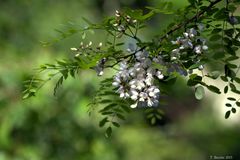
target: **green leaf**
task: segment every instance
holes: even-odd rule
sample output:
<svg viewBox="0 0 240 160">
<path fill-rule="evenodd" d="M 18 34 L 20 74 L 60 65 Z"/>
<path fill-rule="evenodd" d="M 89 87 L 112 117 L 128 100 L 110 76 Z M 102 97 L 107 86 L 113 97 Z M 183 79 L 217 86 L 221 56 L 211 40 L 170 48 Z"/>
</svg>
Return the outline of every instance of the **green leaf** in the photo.
<svg viewBox="0 0 240 160">
<path fill-rule="evenodd" d="M 108 127 L 106 130 L 105 135 L 107 138 L 111 137 L 112 133 L 112 127 Z"/>
<path fill-rule="evenodd" d="M 225 106 L 229 107 L 233 107 L 232 106 L 230 103 L 226 103 Z"/>
<path fill-rule="evenodd" d="M 231 109 L 232 113 L 236 113 L 236 109 L 234 108 Z"/>
<path fill-rule="evenodd" d="M 230 109 L 229 112 L 228 110 L 225 114 L 225 119 L 228 119 L 231 113 Z"/>
<path fill-rule="evenodd" d="M 231 89 L 232 90 L 236 90 L 236 86 L 232 83 L 229 84 L 229 85 Z"/>
<path fill-rule="evenodd" d="M 235 76 L 234 81 L 240 84 L 240 78 L 236 77 Z"/>
<path fill-rule="evenodd" d="M 187 83 L 188 86 L 194 86 L 199 83 L 201 84 L 202 82 L 202 77 L 195 74 L 194 74 L 190 75 L 189 79 L 190 78 Z"/>
<path fill-rule="evenodd" d="M 227 66 L 230 68 L 234 69 L 238 67 L 237 65 L 228 63 Z"/>
<path fill-rule="evenodd" d="M 84 31 L 82 34 L 82 39 L 85 39 L 86 37 L 86 33 Z"/>
<path fill-rule="evenodd" d="M 221 39 L 221 35 L 215 34 L 214 35 L 210 37 L 210 41 L 217 41 Z"/>
<path fill-rule="evenodd" d="M 211 85 L 207 86 L 207 87 L 209 90 L 218 94 L 221 94 L 220 89 L 215 86 Z"/>
<path fill-rule="evenodd" d="M 155 115 L 157 119 L 161 120 L 162 119 L 162 115 L 158 114 Z"/>
<path fill-rule="evenodd" d="M 111 111 L 106 111 L 108 112 L 103 112 L 100 114 L 105 115 L 111 115 L 115 112 Z"/>
<path fill-rule="evenodd" d="M 125 120 L 125 117 L 122 115 L 118 113 L 116 115 L 119 119 L 124 120 Z"/>
<path fill-rule="evenodd" d="M 64 77 L 62 75 L 57 82 L 54 88 L 54 92 L 53 95 L 55 96 L 57 93 L 57 91 L 62 84 L 63 83 Z"/>
<path fill-rule="evenodd" d="M 212 34 L 214 34 L 218 33 L 222 31 L 222 28 L 216 28 L 212 30 Z"/>
<path fill-rule="evenodd" d="M 196 99 L 200 100 L 204 97 L 205 93 L 204 88 L 201 86 L 197 86 L 199 87 L 196 87 L 195 91 L 195 95 Z"/>
<path fill-rule="evenodd" d="M 112 124 L 116 127 L 120 127 L 120 124 L 116 122 L 112 122 Z"/>
<path fill-rule="evenodd" d="M 106 99 L 103 100 L 98 103 L 104 103 L 102 104 L 107 103 L 113 102 L 112 101 L 112 100 Z"/>
<path fill-rule="evenodd" d="M 29 91 L 28 93 L 24 94 L 22 98 L 22 99 L 26 99 L 30 97 L 29 95 L 30 95 Z"/>
<path fill-rule="evenodd" d="M 156 122 L 156 117 L 152 117 L 151 119 L 151 123 L 153 126 Z"/>
<path fill-rule="evenodd" d="M 231 56 L 227 58 L 226 61 L 233 61 L 239 59 L 239 57 L 237 56 Z"/>
<path fill-rule="evenodd" d="M 240 106 L 240 102 L 236 102 L 236 104 L 239 108 Z"/>
<path fill-rule="evenodd" d="M 224 89 L 224 90 L 225 95 L 228 91 L 228 86 L 225 86 Z"/>
<path fill-rule="evenodd" d="M 231 91 L 237 94 L 240 94 L 240 90 L 234 89 L 231 90 Z"/>
<path fill-rule="evenodd" d="M 62 74 L 65 80 L 66 78 L 67 80 L 68 74 L 68 70 L 67 69 L 63 69 L 59 71 L 62 73 Z"/>
<path fill-rule="evenodd" d="M 118 104 L 112 103 L 106 106 L 98 112 L 101 112 L 99 113 L 105 112 L 111 109 Z"/>
<path fill-rule="evenodd" d="M 102 119 L 99 123 L 99 127 L 103 127 L 108 121 L 108 117 L 106 117 Z"/>
<path fill-rule="evenodd" d="M 227 77 L 223 76 L 219 77 L 225 82 L 229 82 L 228 81 Z"/>
<path fill-rule="evenodd" d="M 188 69 L 195 69 L 202 65 L 203 65 L 207 62 L 199 62 L 201 63 L 196 63 L 190 66 Z"/>
<path fill-rule="evenodd" d="M 228 97 L 227 99 L 231 101 L 236 101 L 236 99 L 232 97 Z"/>
</svg>

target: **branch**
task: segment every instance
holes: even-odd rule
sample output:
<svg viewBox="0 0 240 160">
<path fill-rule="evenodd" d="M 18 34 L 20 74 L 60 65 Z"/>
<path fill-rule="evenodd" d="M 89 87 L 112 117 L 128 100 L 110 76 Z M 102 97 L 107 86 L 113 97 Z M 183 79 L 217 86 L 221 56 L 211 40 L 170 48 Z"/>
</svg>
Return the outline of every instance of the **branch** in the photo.
<svg viewBox="0 0 240 160">
<path fill-rule="evenodd" d="M 139 49 L 130 54 L 120 57 L 119 56 L 119 60 L 115 61 L 117 62 L 111 65 L 105 66 L 105 68 L 109 68 L 113 67 L 123 60 L 124 59 L 134 56 L 137 52 L 142 51 L 147 47 L 145 46 L 144 46 Z"/>
<path fill-rule="evenodd" d="M 161 37 L 160 38 L 160 43 L 164 38 L 165 40 L 168 36 L 169 35 L 186 25 L 198 19 L 202 16 L 215 5 L 223 0 L 217 0 L 212 2 L 207 7 L 207 8 L 196 14 L 191 18 L 181 23 L 174 27 L 170 30 L 164 35 Z M 146 46 L 143 46 L 143 47 L 131 54 L 121 57 L 119 57 L 119 60 L 115 61 L 117 62 L 111 65 L 105 66 L 106 68 L 110 68 L 115 66 L 116 65 L 121 61 L 123 60 L 121 59 L 127 59 L 125 58 L 131 57 L 137 53 L 135 52 L 142 50 L 146 48 Z M 132 38 L 134 38 L 133 36 Z"/>
<path fill-rule="evenodd" d="M 184 26 L 185 26 L 190 23 L 194 21 L 202 16 L 210 9 L 215 5 L 223 0 L 217 0 L 212 2 L 211 2 L 208 7 L 200 12 L 199 12 L 191 18 L 186 21 L 183 22 L 174 27 L 164 35 L 161 37 L 160 38 L 160 43 L 164 38 L 165 40 L 168 36 L 169 35 L 176 31 Z"/>
</svg>

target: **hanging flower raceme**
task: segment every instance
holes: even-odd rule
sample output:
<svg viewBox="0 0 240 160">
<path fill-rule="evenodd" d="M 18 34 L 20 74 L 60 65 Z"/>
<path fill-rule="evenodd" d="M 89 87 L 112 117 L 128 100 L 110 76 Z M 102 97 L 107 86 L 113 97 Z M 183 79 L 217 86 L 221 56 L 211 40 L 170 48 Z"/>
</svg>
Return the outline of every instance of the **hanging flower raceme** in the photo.
<svg viewBox="0 0 240 160">
<path fill-rule="evenodd" d="M 129 98 L 135 102 L 131 106 L 131 108 L 135 108 L 139 106 L 149 106 L 147 107 L 157 106 L 159 101 L 158 101 L 160 93 L 160 91 L 157 86 L 154 85 L 154 77 L 161 79 L 165 78 L 164 77 L 161 71 L 158 70 L 151 67 L 152 64 L 152 60 L 150 59 L 147 51 L 143 50 L 144 51 L 137 51 L 134 56 L 135 58 L 135 63 L 131 64 L 127 64 L 127 61 L 121 61 L 119 70 L 114 77 L 114 79 L 113 86 L 118 87 L 117 91 L 120 95 L 121 98 Z M 129 51 L 131 50 L 130 48 Z"/>
<path fill-rule="evenodd" d="M 204 51 L 208 50 L 208 46 L 206 44 L 206 40 L 203 38 L 198 36 L 198 33 L 196 29 L 192 28 L 183 33 L 183 36 L 179 36 L 175 41 L 171 41 L 173 45 L 175 45 L 179 46 L 179 47 L 172 50 L 171 53 L 171 59 L 172 61 L 179 60 L 181 57 L 183 55 L 190 51 L 190 52 L 195 54 L 196 56 L 191 60 L 198 64 L 200 61 L 198 55 L 200 55 L 204 53 Z M 203 67 L 203 65 L 200 65 L 199 67 L 200 71 Z M 204 30 L 203 29 L 203 28 L 200 24 L 200 31 Z M 174 64 L 175 66 L 178 64 Z"/>
</svg>

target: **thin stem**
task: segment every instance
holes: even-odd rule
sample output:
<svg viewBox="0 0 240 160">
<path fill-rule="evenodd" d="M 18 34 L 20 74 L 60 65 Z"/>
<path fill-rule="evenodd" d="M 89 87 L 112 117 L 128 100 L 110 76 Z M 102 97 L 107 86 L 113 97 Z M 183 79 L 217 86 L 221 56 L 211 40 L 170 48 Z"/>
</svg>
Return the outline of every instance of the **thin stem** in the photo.
<svg viewBox="0 0 240 160">
<path fill-rule="evenodd" d="M 199 12 L 191 18 L 186 21 L 181 23 L 174 27 L 170 30 L 164 35 L 161 37 L 160 38 L 160 42 L 168 37 L 168 35 L 172 34 L 173 33 L 179 29 L 185 26 L 189 23 L 194 21 L 196 19 L 201 17 L 210 9 L 215 5 L 223 0 L 217 0 L 212 2 L 208 5 L 210 6 L 205 7 L 207 8 L 205 9 L 200 12 Z"/>
</svg>

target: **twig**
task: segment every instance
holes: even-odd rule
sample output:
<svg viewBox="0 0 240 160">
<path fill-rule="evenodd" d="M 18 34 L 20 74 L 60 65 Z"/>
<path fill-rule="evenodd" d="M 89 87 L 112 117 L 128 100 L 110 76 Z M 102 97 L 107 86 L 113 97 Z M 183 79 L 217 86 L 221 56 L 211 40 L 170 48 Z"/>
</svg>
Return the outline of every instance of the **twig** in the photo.
<svg viewBox="0 0 240 160">
<path fill-rule="evenodd" d="M 185 26 L 189 23 L 195 21 L 193 20 L 198 19 L 206 13 L 204 12 L 206 12 L 210 9 L 215 5 L 221 1 L 223 0 L 217 0 L 212 2 L 207 7 L 207 8 L 203 10 L 200 12 L 199 12 L 194 16 L 186 21 L 181 23 L 174 27 L 170 30 L 164 35 L 161 37 L 160 38 L 160 42 L 168 37 L 168 35 L 169 35 L 176 31 L 184 26 Z"/>
</svg>

